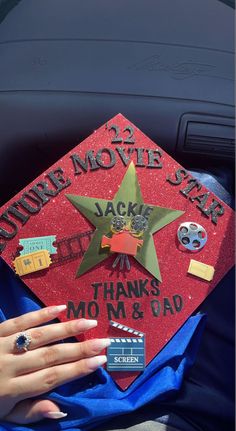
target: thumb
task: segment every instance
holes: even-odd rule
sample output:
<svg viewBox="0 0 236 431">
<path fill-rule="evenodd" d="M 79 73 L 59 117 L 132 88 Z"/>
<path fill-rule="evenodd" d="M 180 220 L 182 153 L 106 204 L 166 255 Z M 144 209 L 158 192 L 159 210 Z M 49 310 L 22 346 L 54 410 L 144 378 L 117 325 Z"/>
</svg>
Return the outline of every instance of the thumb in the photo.
<svg viewBox="0 0 236 431">
<path fill-rule="evenodd" d="M 67 413 L 61 412 L 57 405 L 53 402 L 49 400 L 39 400 L 35 401 L 29 400 L 25 400 L 18 403 L 13 409 L 4 419 L 5 420 L 13 422 L 20 424 L 26 424 L 40 421 L 47 418 L 50 419 L 60 419 L 66 417 Z"/>
</svg>

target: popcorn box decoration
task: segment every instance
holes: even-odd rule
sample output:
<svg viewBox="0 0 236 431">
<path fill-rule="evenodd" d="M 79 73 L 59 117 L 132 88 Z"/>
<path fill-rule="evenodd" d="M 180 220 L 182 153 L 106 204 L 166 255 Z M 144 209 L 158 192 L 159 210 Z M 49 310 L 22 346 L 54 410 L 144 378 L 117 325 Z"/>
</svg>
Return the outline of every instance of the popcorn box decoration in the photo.
<svg viewBox="0 0 236 431">
<path fill-rule="evenodd" d="M 118 114 L 72 150 L 1 208 L 0 219 L 0 255 L 45 305 L 68 304 L 68 309 L 60 319 L 65 320 L 82 317 L 98 319 L 98 326 L 79 338 L 108 337 L 114 340 L 124 339 L 122 350 L 117 350 L 119 341 L 111 343 L 107 369 L 120 387 L 126 389 L 183 324 L 234 264 L 234 212 L 205 187 L 122 115 Z M 120 335 L 110 321 L 115 321 L 123 327 L 133 328 L 144 335 L 142 343 L 130 333 Z M 139 343 L 141 348 L 139 361 L 136 347 Z"/>
</svg>

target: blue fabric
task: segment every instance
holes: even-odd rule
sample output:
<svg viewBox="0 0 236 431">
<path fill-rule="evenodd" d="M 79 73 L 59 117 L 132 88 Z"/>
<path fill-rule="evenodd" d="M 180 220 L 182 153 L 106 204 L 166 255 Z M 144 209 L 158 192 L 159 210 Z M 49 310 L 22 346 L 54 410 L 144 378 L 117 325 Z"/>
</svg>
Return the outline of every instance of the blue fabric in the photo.
<svg viewBox="0 0 236 431">
<path fill-rule="evenodd" d="M 34 430 L 51 431 L 60 429 L 73 430 L 81 430 L 88 429 L 89 425 L 94 424 L 114 416 L 130 412 L 154 400 L 162 400 L 167 399 L 169 395 L 180 388 L 186 370 L 193 364 L 206 317 L 199 314 L 189 319 L 173 338 L 148 366 L 139 378 L 125 391 L 120 390 L 105 370 L 101 368 L 90 376 L 63 386 L 54 391 L 47 394 L 47 398 L 55 401 L 61 406 L 61 410 L 69 414 L 62 422 L 46 420 L 32 426 L 20 426 L 2 422 L 0 429 L 22 431 L 27 429 Z M 29 311 L 40 309 L 40 304 L 1 258 L 0 263 L 0 317 L 2 321 Z"/>
</svg>

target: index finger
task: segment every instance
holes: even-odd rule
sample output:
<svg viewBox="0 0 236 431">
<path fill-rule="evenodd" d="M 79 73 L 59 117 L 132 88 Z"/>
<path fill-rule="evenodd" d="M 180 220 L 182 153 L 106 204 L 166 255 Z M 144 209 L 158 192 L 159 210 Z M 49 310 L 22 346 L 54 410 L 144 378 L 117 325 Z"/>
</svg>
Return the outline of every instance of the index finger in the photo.
<svg viewBox="0 0 236 431">
<path fill-rule="evenodd" d="M 67 306 L 65 305 L 59 305 L 57 306 L 50 306 L 37 311 L 27 313 L 15 318 L 10 319 L 0 324 L 0 337 L 4 337 L 12 335 L 18 332 L 21 332 L 27 329 L 40 325 L 56 318 L 62 311 L 66 310 Z"/>
</svg>

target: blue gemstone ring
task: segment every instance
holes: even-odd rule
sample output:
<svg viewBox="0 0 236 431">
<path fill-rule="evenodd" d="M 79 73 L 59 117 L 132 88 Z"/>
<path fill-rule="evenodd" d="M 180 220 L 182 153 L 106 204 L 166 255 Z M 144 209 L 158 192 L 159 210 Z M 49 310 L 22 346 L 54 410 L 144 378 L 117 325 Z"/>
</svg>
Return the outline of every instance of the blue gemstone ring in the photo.
<svg viewBox="0 0 236 431">
<path fill-rule="evenodd" d="M 18 351 L 22 352 L 23 351 L 27 351 L 32 340 L 30 336 L 26 333 L 23 332 L 18 334 L 15 340 L 15 346 L 17 350 Z"/>
</svg>

